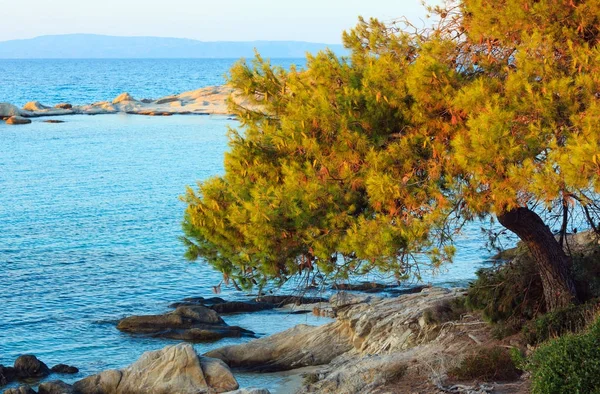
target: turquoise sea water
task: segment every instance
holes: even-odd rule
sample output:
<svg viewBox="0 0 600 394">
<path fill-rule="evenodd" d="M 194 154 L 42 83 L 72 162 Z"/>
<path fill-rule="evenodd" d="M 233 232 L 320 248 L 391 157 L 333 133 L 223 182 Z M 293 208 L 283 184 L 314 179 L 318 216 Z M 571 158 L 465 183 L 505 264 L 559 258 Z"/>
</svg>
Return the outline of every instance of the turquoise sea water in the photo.
<svg viewBox="0 0 600 394">
<path fill-rule="evenodd" d="M 48 124 L 37 118 L 31 125 L 9 126 L 0 121 L 0 306 L 0 364 L 11 364 L 20 354 L 33 353 L 49 364 L 66 363 L 78 366 L 82 373 L 67 380 L 74 380 L 105 369 L 123 367 L 136 360 L 144 351 L 158 349 L 173 341 L 132 337 L 116 331 L 115 322 L 126 315 L 165 312 L 169 303 L 191 296 L 211 296 L 212 286 L 218 284 L 220 276 L 204 264 L 189 264 L 184 260 L 180 226 L 184 205 L 178 198 L 189 184 L 223 172 L 223 155 L 227 148 L 225 130 L 236 122 L 220 116 L 147 117 L 131 115 L 63 116 L 64 124 Z M 0 85 L 0 101 L 20 103 L 33 99 L 50 104 L 60 101 L 87 102 L 109 98 L 121 91 L 128 91 L 139 97 L 159 97 L 170 93 L 221 83 L 220 75 L 231 62 L 210 66 L 203 80 L 185 77 L 190 67 L 187 61 L 123 61 L 0 61 L 3 79 Z M 456 262 L 437 276 L 425 275 L 425 281 L 439 285 L 465 285 L 483 261 L 482 241 L 477 226 L 472 226 L 461 239 Z M 308 315 L 273 315 L 269 312 L 224 317 L 228 323 L 242 326 L 263 335 L 275 333 L 300 323 L 321 324 L 329 321 Z M 255 385 L 276 389 L 282 378 L 277 375 L 238 374 L 242 386 Z M 199 352 L 248 339 L 230 339 L 196 346 Z M 102 79 L 86 80 L 91 75 L 121 82 L 104 85 Z M 231 289 L 224 289 L 224 297 L 245 297 Z M 106 63 L 119 70 L 105 76 Z M 68 80 L 64 91 L 57 89 L 63 76 Z M 173 70 L 168 73 L 149 70 Z"/>
</svg>

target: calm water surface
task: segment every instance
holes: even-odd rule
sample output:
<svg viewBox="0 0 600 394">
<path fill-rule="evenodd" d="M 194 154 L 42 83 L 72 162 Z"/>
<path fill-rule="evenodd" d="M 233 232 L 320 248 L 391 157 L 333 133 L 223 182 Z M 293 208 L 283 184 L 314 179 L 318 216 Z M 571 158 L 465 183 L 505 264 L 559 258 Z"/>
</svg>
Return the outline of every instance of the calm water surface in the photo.
<svg viewBox="0 0 600 394">
<path fill-rule="evenodd" d="M 179 240 L 184 205 L 178 198 L 189 184 L 223 172 L 223 155 L 227 148 L 226 129 L 236 122 L 217 116 L 148 117 L 125 115 L 63 117 L 64 124 L 47 124 L 36 118 L 31 125 L 9 126 L 0 121 L 0 306 L 0 364 L 11 364 L 20 354 L 33 353 L 49 364 L 66 363 L 78 366 L 82 372 L 69 381 L 110 368 L 120 368 L 133 362 L 145 351 L 159 349 L 174 341 L 132 337 L 116 331 L 115 322 L 126 315 L 165 312 L 169 303 L 191 296 L 212 296 L 211 289 L 221 277 L 204 264 L 189 264 L 183 258 L 184 248 Z M 156 97 L 219 83 L 233 60 L 186 60 L 0 61 L 0 100 L 21 104 L 33 99 L 49 104 L 64 101 L 84 103 L 112 98 L 122 91 L 132 92 L 136 97 Z M 457 261 L 438 276 L 424 275 L 425 282 L 441 285 L 465 285 L 483 261 L 482 240 L 477 226 L 471 226 L 460 240 Z M 306 315 L 274 315 L 267 312 L 226 317 L 228 323 L 242 326 L 263 335 L 279 332 L 300 323 L 323 324 L 329 320 Z M 242 386 L 262 386 L 276 390 L 282 379 L 279 375 L 236 374 Z M 214 343 L 195 346 L 200 353 L 228 344 L 239 343 L 248 339 L 229 339 Z M 245 297 L 224 288 L 224 297 Z M 287 65 L 300 62 L 289 60 L 281 63 Z"/>
</svg>

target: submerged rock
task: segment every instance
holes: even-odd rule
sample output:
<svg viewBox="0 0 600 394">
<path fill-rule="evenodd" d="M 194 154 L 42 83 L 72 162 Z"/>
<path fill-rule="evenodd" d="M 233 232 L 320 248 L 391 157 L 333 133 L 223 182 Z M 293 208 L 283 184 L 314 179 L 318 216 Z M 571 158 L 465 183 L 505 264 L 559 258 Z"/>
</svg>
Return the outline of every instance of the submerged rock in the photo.
<svg viewBox="0 0 600 394">
<path fill-rule="evenodd" d="M 11 116 L 6 120 L 6 124 L 14 125 L 18 125 L 29 124 L 33 122 L 29 119 L 21 116 Z"/>
<path fill-rule="evenodd" d="M 118 324 L 117 328 L 121 331 L 131 333 L 143 334 L 166 338 L 177 339 L 195 342 L 208 341 L 212 341 L 227 337 L 240 337 L 246 335 L 253 335 L 253 332 L 234 326 L 228 326 L 216 312 L 201 305 L 195 305 L 191 306 L 180 306 L 175 311 L 161 315 L 132 316 L 122 319 Z"/>
<path fill-rule="evenodd" d="M 14 365 L 14 369 L 16 373 L 17 378 L 21 379 L 36 378 L 43 378 L 49 375 L 51 371 L 46 364 L 39 360 L 33 355 L 22 355 L 16 359 Z"/>
<path fill-rule="evenodd" d="M 79 372 L 79 369 L 73 366 L 71 366 L 64 364 L 60 364 L 53 366 L 51 369 L 52 372 L 62 374 L 75 374 Z"/>
<path fill-rule="evenodd" d="M 140 359 L 130 366 L 122 370 L 110 370 L 89 377 L 75 383 L 73 387 L 78 394 L 169 394 L 173 393 L 184 394 L 213 393 L 222 393 L 238 389 L 239 385 L 227 366 L 219 360 L 205 358 L 197 355 L 191 345 L 182 344 L 175 346 L 169 346 L 161 350 L 144 353 Z"/>
<path fill-rule="evenodd" d="M 45 123 L 56 124 L 65 123 L 65 121 L 59 120 L 52 119 L 48 120 L 44 120 L 43 122 Z"/>
<path fill-rule="evenodd" d="M 76 394 L 72 386 L 60 380 L 55 380 L 57 381 L 52 381 L 41 383 L 38 388 L 38 394 Z"/>
</svg>

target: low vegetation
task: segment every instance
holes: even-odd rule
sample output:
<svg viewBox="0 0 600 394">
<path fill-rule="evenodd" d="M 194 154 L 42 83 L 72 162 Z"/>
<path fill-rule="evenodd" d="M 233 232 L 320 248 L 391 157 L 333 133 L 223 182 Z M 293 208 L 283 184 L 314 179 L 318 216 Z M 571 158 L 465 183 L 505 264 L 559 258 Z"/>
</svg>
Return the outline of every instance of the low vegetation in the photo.
<svg viewBox="0 0 600 394">
<path fill-rule="evenodd" d="M 516 366 L 508 350 L 501 347 L 480 347 L 471 354 L 464 358 L 459 365 L 449 370 L 448 374 L 451 379 L 460 381 L 473 380 L 496 381 L 512 381 L 518 379 L 522 372 Z"/>
<path fill-rule="evenodd" d="M 559 338 L 550 341 L 540 346 L 529 359 L 525 368 L 531 372 L 533 394 L 550 394 L 561 393 L 584 394 L 600 394 L 600 319 L 587 331 L 577 334 L 566 334 Z"/>
</svg>

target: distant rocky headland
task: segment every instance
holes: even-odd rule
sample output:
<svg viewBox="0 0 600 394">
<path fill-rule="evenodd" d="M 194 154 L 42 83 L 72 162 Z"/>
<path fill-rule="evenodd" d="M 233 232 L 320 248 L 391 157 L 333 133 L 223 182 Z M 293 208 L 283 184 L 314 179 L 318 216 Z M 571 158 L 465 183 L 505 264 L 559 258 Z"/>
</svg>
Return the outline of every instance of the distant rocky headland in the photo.
<svg viewBox="0 0 600 394">
<path fill-rule="evenodd" d="M 136 99 L 128 93 L 123 93 L 111 101 L 104 101 L 83 105 L 73 105 L 69 103 L 62 103 L 51 107 L 37 101 L 31 101 L 21 108 L 9 103 L 0 103 L 0 119 L 5 120 L 7 124 L 24 124 L 31 123 L 31 118 L 73 115 L 96 115 L 122 113 L 153 116 L 188 115 L 210 115 L 214 114 L 229 115 L 227 100 L 233 94 L 234 100 L 237 96 L 231 87 L 223 86 L 213 86 L 155 99 L 144 98 Z M 241 104 L 243 100 L 239 98 Z"/>
</svg>

